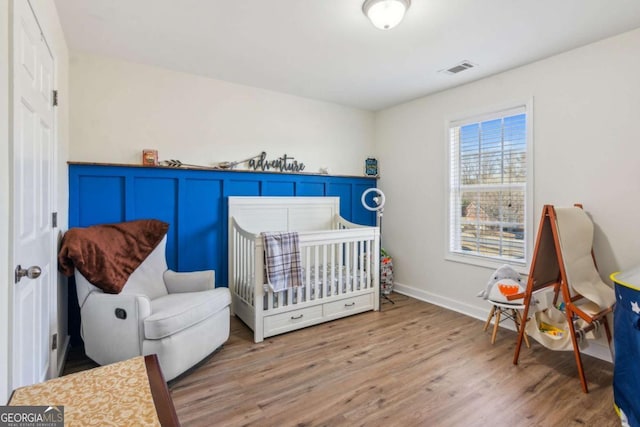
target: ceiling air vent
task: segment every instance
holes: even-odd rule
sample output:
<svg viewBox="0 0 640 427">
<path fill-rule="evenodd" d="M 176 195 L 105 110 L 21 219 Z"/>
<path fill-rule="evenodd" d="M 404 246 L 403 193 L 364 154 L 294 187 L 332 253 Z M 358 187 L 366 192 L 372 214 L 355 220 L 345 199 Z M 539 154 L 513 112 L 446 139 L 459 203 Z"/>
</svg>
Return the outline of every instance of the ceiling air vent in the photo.
<svg viewBox="0 0 640 427">
<path fill-rule="evenodd" d="M 472 63 L 468 61 L 464 61 L 450 68 L 441 71 L 446 73 L 449 74 L 457 74 L 461 72 L 477 66 L 477 65 Z"/>
</svg>

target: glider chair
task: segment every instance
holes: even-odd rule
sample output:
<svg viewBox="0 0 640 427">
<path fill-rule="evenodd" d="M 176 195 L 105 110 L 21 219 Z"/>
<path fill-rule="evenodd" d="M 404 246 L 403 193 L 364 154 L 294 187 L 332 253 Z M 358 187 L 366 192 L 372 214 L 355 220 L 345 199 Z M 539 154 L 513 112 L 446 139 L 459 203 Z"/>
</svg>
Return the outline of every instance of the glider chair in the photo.
<svg viewBox="0 0 640 427">
<path fill-rule="evenodd" d="M 74 272 L 81 315 L 81 334 L 84 341 L 86 355 L 102 366 L 140 355 L 157 354 L 162 371 L 167 382 L 195 365 L 222 345 L 229 338 L 230 324 L 230 295 L 227 288 L 215 288 L 214 270 L 183 273 L 168 270 L 165 257 L 166 233 L 157 245 L 129 276 L 118 294 L 108 293 L 91 283 L 79 270 L 77 264 Z"/>
</svg>

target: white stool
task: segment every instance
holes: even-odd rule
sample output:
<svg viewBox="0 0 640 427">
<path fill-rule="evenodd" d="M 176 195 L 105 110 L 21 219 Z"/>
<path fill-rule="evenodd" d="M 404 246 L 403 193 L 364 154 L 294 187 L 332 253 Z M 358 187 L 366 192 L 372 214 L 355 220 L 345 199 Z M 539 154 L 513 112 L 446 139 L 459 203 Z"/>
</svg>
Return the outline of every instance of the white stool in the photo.
<svg viewBox="0 0 640 427">
<path fill-rule="evenodd" d="M 522 322 L 522 317 L 519 310 L 526 308 L 523 304 L 517 304 L 493 301 L 491 300 L 487 300 L 492 306 L 483 330 L 487 331 L 493 317 L 495 317 L 493 330 L 492 334 L 491 343 L 494 344 L 496 339 L 499 323 L 506 318 L 513 320 L 516 328 L 516 332 L 519 332 L 520 325 Z M 530 348 L 530 346 L 527 335 L 525 332 L 524 339 L 527 348 Z M 505 316 L 501 319 L 502 314 Z"/>
</svg>

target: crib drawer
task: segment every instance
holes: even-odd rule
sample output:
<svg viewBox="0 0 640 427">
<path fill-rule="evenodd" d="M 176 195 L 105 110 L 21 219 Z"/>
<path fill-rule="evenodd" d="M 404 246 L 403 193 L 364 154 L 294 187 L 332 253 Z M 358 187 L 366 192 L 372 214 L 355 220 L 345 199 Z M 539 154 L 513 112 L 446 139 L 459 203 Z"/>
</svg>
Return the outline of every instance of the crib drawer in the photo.
<svg viewBox="0 0 640 427">
<path fill-rule="evenodd" d="M 320 305 L 305 308 L 284 313 L 267 316 L 264 319 L 264 336 L 266 337 L 286 332 L 319 323 L 322 318 L 322 306 Z"/>
<path fill-rule="evenodd" d="M 324 314 L 325 318 L 330 319 L 342 317 L 361 312 L 373 309 L 373 293 L 347 298 L 332 302 L 323 304 Z"/>
</svg>

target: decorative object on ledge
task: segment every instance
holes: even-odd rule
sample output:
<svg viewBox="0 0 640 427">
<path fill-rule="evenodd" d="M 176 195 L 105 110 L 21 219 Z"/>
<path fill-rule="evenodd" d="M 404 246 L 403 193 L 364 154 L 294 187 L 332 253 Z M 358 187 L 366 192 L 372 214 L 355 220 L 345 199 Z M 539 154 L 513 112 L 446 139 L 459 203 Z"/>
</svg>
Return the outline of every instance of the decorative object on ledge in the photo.
<svg viewBox="0 0 640 427">
<path fill-rule="evenodd" d="M 147 166 L 158 166 L 158 151 L 154 149 L 144 149 L 142 153 L 142 165 Z"/>
<path fill-rule="evenodd" d="M 262 155 L 256 155 L 243 160 L 230 162 L 226 161 L 220 162 L 213 166 L 206 166 L 190 164 L 183 163 L 179 160 L 171 159 L 162 161 L 155 164 L 162 166 L 176 168 L 184 167 L 200 169 L 215 170 L 227 170 L 232 169 L 236 166 L 240 164 L 245 163 L 253 159 L 259 158 Z"/>
<path fill-rule="evenodd" d="M 299 172 L 303 171 L 305 167 L 304 163 L 294 160 L 294 157 L 290 157 L 285 154 L 281 157 L 275 160 L 266 160 L 267 153 L 263 151 L 257 160 L 253 157 L 248 163 L 249 169 L 266 171 L 272 169 L 281 172 Z"/>
<path fill-rule="evenodd" d="M 249 162 L 254 159 L 260 158 L 264 152 L 261 154 L 247 158 L 243 160 L 230 162 L 226 161 L 220 162 L 213 168 L 217 169 L 232 169 L 236 166 L 243 163 Z"/>
<path fill-rule="evenodd" d="M 266 160 L 266 152 L 262 151 L 261 154 L 237 161 L 225 161 L 217 163 L 215 166 L 206 166 L 182 163 L 180 160 L 170 159 L 157 162 L 157 158 L 154 166 L 160 166 L 176 168 L 184 167 L 200 169 L 215 170 L 230 170 L 240 164 L 248 163 L 248 170 L 259 170 L 263 171 L 270 170 L 275 170 L 281 172 L 299 172 L 305 169 L 305 165 L 301 162 L 297 161 L 285 154 L 281 157 L 275 160 Z M 153 164 L 148 164 L 142 163 L 150 166 Z"/>
<path fill-rule="evenodd" d="M 365 160 L 365 169 L 364 171 L 366 176 L 374 177 L 378 177 L 379 172 L 378 169 L 378 163 L 377 159 L 370 157 Z"/>
<path fill-rule="evenodd" d="M 211 170 L 215 168 L 211 167 L 191 164 L 187 164 L 183 163 L 179 160 L 170 159 L 168 160 L 164 160 L 159 162 L 159 166 L 169 167 L 174 168 L 186 167 L 198 169 L 204 169 Z"/>
</svg>

